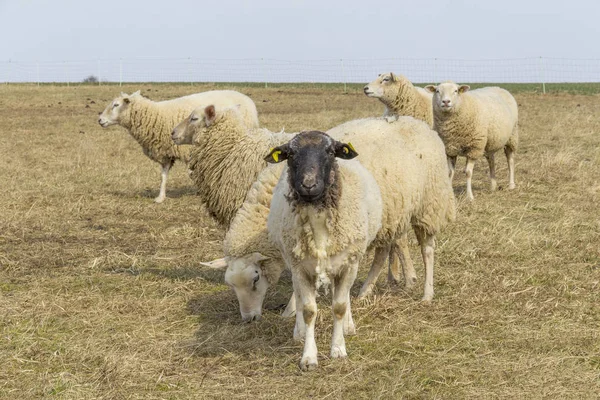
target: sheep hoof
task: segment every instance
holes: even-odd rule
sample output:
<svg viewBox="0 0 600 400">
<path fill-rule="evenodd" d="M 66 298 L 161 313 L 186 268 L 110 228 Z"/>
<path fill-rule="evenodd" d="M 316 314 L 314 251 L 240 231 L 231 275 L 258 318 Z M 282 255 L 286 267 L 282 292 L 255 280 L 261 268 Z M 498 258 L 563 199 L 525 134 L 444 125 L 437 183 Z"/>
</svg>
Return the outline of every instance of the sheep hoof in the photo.
<svg viewBox="0 0 600 400">
<path fill-rule="evenodd" d="M 163 202 L 166 198 L 166 196 L 159 196 L 154 199 L 154 200 L 155 203 L 159 204 Z"/>
<path fill-rule="evenodd" d="M 312 357 L 304 356 L 306 357 L 302 357 L 302 358 L 299 365 L 301 370 L 307 372 L 305 371 L 310 371 L 316 369 L 318 366 L 318 362 L 316 358 L 317 357 Z"/>
<path fill-rule="evenodd" d="M 431 302 L 433 298 L 433 294 L 427 294 L 422 297 L 421 301 L 425 303 L 431 303 Z"/>
<path fill-rule="evenodd" d="M 516 185 L 514 183 L 510 183 L 508 188 L 510 189 L 508 190 L 512 190 L 516 188 Z"/>
<path fill-rule="evenodd" d="M 347 357 L 347 353 L 345 347 L 346 346 L 333 346 L 331 349 L 331 355 L 330 353 L 331 358 L 343 358 Z"/>
</svg>

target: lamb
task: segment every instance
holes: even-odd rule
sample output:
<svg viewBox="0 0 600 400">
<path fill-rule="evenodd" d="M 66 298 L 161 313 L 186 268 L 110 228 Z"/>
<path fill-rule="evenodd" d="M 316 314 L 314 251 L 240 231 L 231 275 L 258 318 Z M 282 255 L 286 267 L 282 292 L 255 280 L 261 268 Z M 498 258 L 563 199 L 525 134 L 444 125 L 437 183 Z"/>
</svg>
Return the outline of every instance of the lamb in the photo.
<svg viewBox="0 0 600 400">
<path fill-rule="evenodd" d="M 437 135 L 424 122 L 408 117 L 402 117 L 397 121 L 389 123 L 382 119 L 371 118 L 347 122 L 328 131 L 329 135 L 340 140 L 350 141 L 361 150 L 361 164 L 380 172 L 380 179 L 385 175 L 378 165 L 382 148 L 386 147 L 385 138 L 390 137 L 389 143 L 401 141 L 401 149 L 392 158 L 405 157 L 407 165 L 414 159 L 414 164 L 407 166 L 407 175 L 415 175 L 412 179 L 404 177 L 390 186 L 401 188 L 389 195 L 394 197 L 393 203 L 403 205 L 408 216 L 402 215 L 402 221 L 432 217 L 424 216 L 426 212 L 431 213 L 427 207 L 437 207 L 444 217 L 433 219 L 434 226 L 439 229 L 449 220 L 454 218 L 454 199 L 447 173 L 443 144 Z M 245 321 L 259 319 L 262 311 L 262 304 L 268 286 L 275 284 L 280 276 L 282 267 L 267 239 L 266 219 L 269 213 L 270 199 L 274 186 L 273 177 L 279 177 L 279 171 L 271 171 L 267 169 L 262 172 L 230 226 L 224 241 L 225 258 L 215 260 L 205 265 L 215 268 L 227 268 L 226 282 L 233 287 L 240 303 L 240 310 Z M 410 259 L 406 241 L 407 229 L 404 229 L 396 242 L 391 240 L 376 248 L 374 261 L 367 279 L 358 297 L 363 298 L 371 293 L 387 257 L 397 256 Z M 416 280 L 416 275 L 411 263 L 404 262 L 404 279 L 409 288 Z M 426 278 L 423 300 L 430 301 L 433 296 L 433 277 L 431 269 Z M 293 296 L 284 315 L 292 316 L 296 306 Z M 426 160 L 423 170 L 412 171 L 421 166 L 424 156 Z M 390 215 L 386 221 L 395 221 L 401 218 Z M 435 205 L 433 195 L 440 196 L 439 205 Z M 422 194 L 427 188 L 426 180 L 433 188 Z M 353 328 L 348 326 L 347 333 L 352 334 Z M 443 180 L 439 183 L 439 176 L 444 176 Z M 406 164 L 400 163 L 400 168 Z"/>
<path fill-rule="evenodd" d="M 186 146 L 175 146 L 169 137 L 173 127 L 197 107 L 203 105 L 215 104 L 225 107 L 239 104 L 245 123 L 250 127 L 258 127 L 258 119 L 256 106 L 249 97 L 238 92 L 228 90 L 226 91 L 208 91 L 165 101 L 156 102 L 142 96 L 139 91 L 129 95 L 123 92 L 111 102 L 100 116 L 98 122 L 104 128 L 117 124 L 127 129 L 131 135 L 142 147 L 144 154 L 154 161 L 160 164 L 162 168 L 161 174 L 162 178 L 158 197 L 155 198 L 155 202 L 160 203 L 166 199 L 166 188 L 168 173 L 176 160 L 184 160 L 188 158 L 190 149 Z"/>
<path fill-rule="evenodd" d="M 448 161 L 450 181 L 453 179 L 457 156 L 465 156 L 467 160 L 465 171 L 467 178 L 467 196 L 470 201 L 474 200 L 471 183 L 472 175 L 475 161 L 485 155 L 489 165 L 492 191 L 496 190 L 497 184 L 495 174 L 495 153 L 503 147 L 508 162 L 509 178 L 509 189 L 515 189 L 514 174 L 514 157 L 518 144 L 518 106 L 513 96 L 507 91 L 498 87 L 490 87 L 469 91 L 470 87 L 466 85 L 459 86 L 453 82 L 446 82 L 436 86 L 430 85 L 425 88 L 433 94 L 434 128 L 439 134 L 445 144 Z"/>
<path fill-rule="evenodd" d="M 301 132 L 289 142 L 272 150 L 267 157 L 267 161 L 275 163 L 289 160 L 274 191 L 268 222 L 269 239 L 278 244 L 286 263 L 291 268 L 297 305 L 302 305 L 302 312 L 297 312 L 297 328 L 305 324 L 304 332 L 294 331 L 305 337 L 304 351 L 300 364 L 301 370 L 310 370 L 317 366 L 317 350 L 314 332 L 317 309 L 316 292 L 321 285 L 332 287 L 333 334 L 331 344 L 331 358 L 347 357 L 344 336 L 344 319 L 351 319 L 349 292 L 356 277 L 360 260 L 381 229 L 382 223 L 382 200 L 380 190 L 373 176 L 358 162 L 338 163 L 335 159 L 350 160 L 358 155 L 352 145 L 337 141 L 321 131 Z"/>
<path fill-rule="evenodd" d="M 411 116 L 417 119 L 425 121 L 431 128 L 433 124 L 432 96 L 429 92 L 422 88 L 416 87 L 404 76 L 395 74 L 390 72 L 379 75 L 375 80 L 364 87 L 364 92 L 367 96 L 379 99 L 386 107 L 383 117 L 406 116 Z"/>
</svg>

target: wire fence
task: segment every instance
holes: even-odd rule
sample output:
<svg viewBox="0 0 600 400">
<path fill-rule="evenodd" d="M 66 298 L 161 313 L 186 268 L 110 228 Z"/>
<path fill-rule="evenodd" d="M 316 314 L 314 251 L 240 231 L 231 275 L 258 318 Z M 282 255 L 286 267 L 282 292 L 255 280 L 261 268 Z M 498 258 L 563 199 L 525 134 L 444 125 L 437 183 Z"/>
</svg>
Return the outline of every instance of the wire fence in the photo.
<svg viewBox="0 0 600 400">
<path fill-rule="evenodd" d="M 300 60 L 260 59 L 203 59 L 190 57 L 177 59 L 147 58 L 53 62 L 28 62 L 8 61 L 0 62 L 0 83 L 78 83 L 92 75 L 98 79 L 98 83 L 149 82 L 212 82 L 307 83 L 368 83 L 381 72 L 401 73 L 416 83 L 432 83 L 444 81 L 491 83 L 555 83 L 600 82 L 600 59 L 572 59 L 536 57 L 527 58 L 478 60 L 433 58 L 421 59 L 407 58 Z"/>
</svg>

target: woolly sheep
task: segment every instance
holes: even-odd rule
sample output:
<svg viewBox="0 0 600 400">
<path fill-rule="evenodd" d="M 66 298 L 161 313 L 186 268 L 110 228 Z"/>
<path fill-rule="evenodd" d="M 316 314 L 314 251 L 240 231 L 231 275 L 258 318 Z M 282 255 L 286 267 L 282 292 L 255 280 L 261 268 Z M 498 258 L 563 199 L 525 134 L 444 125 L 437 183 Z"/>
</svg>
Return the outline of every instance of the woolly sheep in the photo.
<svg viewBox="0 0 600 400">
<path fill-rule="evenodd" d="M 379 75 L 375 80 L 364 87 L 364 92 L 368 97 L 377 98 L 386 106 L 384 117 L 401 116 L 410 116 L 428 123 L 430 127 L 433 126 L 432 97 L 431 93 L 422 88 L 414 86 L 406 77 L 389 72 Z"/>
<path fill-rule="evenodd" d="M 292 272 L 296 304 L 301 306 L 302 313 L 298 312 L 296 327 L 303 326 L 301 336 L 306 337 L 300 366 L 302 370 L 310 370 L 317 366 L 317 348 L 315 338 L 315 323 L 317 311 L 316 292 L 320 286 L 332 286 L 333 334 L 331 344 L 331 358 L 347 357 L 344 336 L 344 320 L 352 320 L 350 306 L 350 289 L 356 277 L 360 260 L 382 227 L 382 202 L 380 190 L 373 176 L 357 161 L 337 162 L 337 158 L 350 160 L 358 155 L 352 146 L 335 140 L 323 132 L 312 131 L 299 133 L 289 142 L 272 150 L 266 161 L 277 163 L 288 160 L 273 195 L 268 223 L 269 238 L 278 244 L 285 260 Z"/>
<path fill-rule="evenodd" d="M 243 320 L 248 321 L 261 318 L 262 304 L 268 287 L 276 283 L 283 268 L 281 257 L 273 256 L 266 260 L 251 255 L 258 251 L 269 253 L 265 248 L 267 241 L 261 242 L 260 238 L 266 238 L 266 223 L 273 188 L 277 182 L 281 170 L 265 171 L 265 176 L 259 179 L 258 189 L 249 189 L 267 165 L 262 156 L 271 148 L 290 140 L 294 134 L 270 132 L 266 129 L 248 129 L 242 122 L 237 107 L 219 110 L 212 106 L 197 110 L 174 129 L 172 136 L 176 143 L 186 142 L 195 144 L 188 163 L 192 178 L 198 186 L 200 196 L 213 216 L 226 227 L 229 227 L 224 243 L 225 257 L 202 264 L 214 268 L 226 268 L 225 281 L 233 287 L 240 302 L 240 310 Z M 333 136 L 341 140 L 349 137 L 350 133 L 356 136 L 356 143 L 367 146 L 370 141 L 368 127 L 345 124 L 329 131 Z M 406 286 L 410 287 L 417 280 L 410 258 L 406 237 L 390 250 L 402 260 Z M 393 257 L 394 262 L 390 263 L 389 279 L 397 280 L 397 257 Z M 283 316 L 292 316 L 295 312 L 295 299 L 293 295 Z M 377 260 L 384 261 L 387 253 L 379 251 Z M 277 255 L 277 250 L 270 249 L 270 253 Z M 250 200 L 246 208 L 245 198 Z M 259 209 L 262 215 L 254 215 Z M 256 286 L 255 279 L 261 280 Z M 253 191 L 257 193 L 254 198 Z"/>
<path fill-rule="evenodd" d="M 155 202 L 160 203 L 166 199 L 166 184 L 169 171 L 176 160 L 187 160 L 190 148 L 174 145 L 170 138 L 171 131 L 175 125 L 188 116 L 190 112 L 199 106 L 213 104 L 225 107 L 239 104 L 245 123 L 251 127 L 258 127 L 258 119 L 255 105 L 250 98 L 236 91 L 208 91 L 165 101 L 156 102 L 144 97 L 138 91 L 130 95 L 123 93 L 112 101 L 100 116 L 98 122 L 104 128 L 117 124 L 127 129 L 131 135 L 142 147 L 144 154 L 162 166 L 159 196 L 155 198 Z"/>
<path fill-rule="evenodd" d="M 294 135 L 282 132 L 275 133 L 263 128 L 250 128 L 245 124 L 239 107 L 222 107 L 212 105 L 205 107 L 200 107 L 192 112 L 191 117 L 184 120 L 173 129 L 172 136 L 175 143 L 189 142 L 194 144 L 190 153 L 188 165 L 190 176 L 198 188 L 198 194 L 216 220 L 227 228 L 243 202 L 251 186 L 256 180 L 259 174 L 267 165 L 263 158 L 265 153 L 271 148 L 288 141 Z"/>
<path fill-rule="evenodd" d="M 402 147 L 394 157 L 406 158 L 405 163 L 416 160 L 413 166 L 407 165 L 407 175 L 414 175 L 413 181 L 405 176 L 390 185 L 416 192 L 412 194 L 392 192 L 393 203 L 403 204 L 409 217 L 403 217 L 403 222 L 412 215 L 418 220 L 428 209 L 418 209 L 420 198 L 433 202 L 432 197 L 437 192 L 439 197 L 449 199 L 438 206 L 439 212 L 447 212 L 446 219 L 452 219 L 454 214 L 453 196 L 448 178 L 442 141 L 426 124 L 409 117 L 401 117 L 398 121 L 390 123 L 376 118 L 351 121 L 331 129 L 327 133 L 338 140 L 351 141 L 361 153 L 360 163 L 379 172 L 381 179 L 386 173 L 380 170 L 380 157 L 386 136 L 392 137 L 392 141 L 402 141 Z M 265 170 L 259 177 L 232 223 L 224 241 L 225 258 L 204 264 L 216 268 L 227 268 L 226 281 L 233 286 L 239 301 L 243 319 L 247 321 L 260 318 L 266 288 L 263 284 L 274 285 L 280 276 L 282 265 L 274 259 L 272 247 L 266 239 L 266 219 L 269 213 L 270 197 L 274 187 L 273 177 L 279 177 L 279 171 Z M 361 299 L 370 294 L 387 256 L 404 258 L 403 269 L 406 285 L 411 286 L 417 278 L 410 259 L 405 231 L 395 243 L 387 242 L 376 248 L 372 267 L 360 293 Z M 430 273 L 426 279 L 423 300 L 428 301 L 433 297 L 433 277 Z M 427 195 L 420 195 L 425 189 L 416 185 L 415 180 L 423 185 L 428 178 L 434 188 L 427 191 Z M 292 315 L 296 306 L 293 296 L 284 315 Z M 441 217 L 432 221 L 437 230 L 444 225 L 445 219 Z M 265 258 L 254 257 L 251 263 L 247 262 L 247 256 L 257 252 Z M 422 162 L 424 156 L 428 168 L 413 172 Z M 397 221 L 393 215 L 383 221 Z M 261 282 L 260 291 L 254 286 L 257 281 Z M 438 182 L 440 174 L 445 177 L 442 183 Z M 436 157 L 441 158 L 441 164 L 436 163 Z M 348 333 L 352 333 L 352 327 L 348 327 Z"/>
<path fill-rule="evenodd" d="M 467 196 L 469 200 L 473 200 L 471 181 L 475 161 L 485 155 L 489 165 L 492 192 L 496 189 L 497 185 L 495 174 L 495 153 L 503 148 L 508 162 L 509 178 L 509 189 L 515 189 L 514 174 L 514 153 L 517 149 L 518 143 L 518 106 L 513 96 L 506 90 L 496 87 L 490 87 L 469 91 L 470 87 L 466 85 L 459 86 L 453 82 L 446 82 L 436 86 L 430 85 L 425 88 L 433 94 L 434 128 L 439 134 L 445 144 L 448 161 L 450 180 L 453 179 L 457 156 L 465 156 L 467 160 L 465 171 L 467 178 Z"/>
</svg>

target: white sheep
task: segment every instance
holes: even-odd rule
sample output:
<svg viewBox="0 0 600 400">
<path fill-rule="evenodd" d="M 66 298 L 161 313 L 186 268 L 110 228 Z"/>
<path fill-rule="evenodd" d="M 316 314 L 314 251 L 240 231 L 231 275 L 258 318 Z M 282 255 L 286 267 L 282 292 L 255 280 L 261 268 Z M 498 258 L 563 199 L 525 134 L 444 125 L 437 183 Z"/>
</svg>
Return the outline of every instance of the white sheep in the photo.
<svg viewBox="0 0 600 400">
<path fill-rule="evenodd" d="M 174 129 L 173 138 L 176 143 L 194 143 L 194 148 L 190 155 L 189 166 L 192 178 L 198 186 L 198 193 L 212 215 L 228 229 L 224 244 L 225 257 L 202 264 L 214 268 L 226 268 L 225 281 L 233 287 L 240 302 L 240 309 L 243 320 L 248 321 L 261 318 L 262 304 L 268 287 L 276 283 L 283 268 L 283 261 L 272 253 L 278 253 L 268 246 L 268 241 L 260 241 L 266 237 L 266 224 L 272 192 L 281 172 L 280 167 L 273 166 L 268 169 L 280 168 L 269 172 L 264 170 L 267 164 L 262 157 L 270 148 L 289 141 L 294 135 L 285 132 L 274 133 L 264 129 L 249 129 L 243 124 L 237 108 L 220 109 L 210 106 L 203 109 L 197 109 Z M 345 140 L 350 138 L 363 147 L 369 145 L 372 126 L 346 123 L 329 131 L 336 139 Z M 390 249 L 376 249 L 376 262 L 383 262 L 389 253 L 396 253 L 399 257 L 410 260 L 405 237 Z M 411 262 L 405 262 L 404 274 L 407 287 L 412 286 L 417 279 Z M 292 316 L 295 312 L 295 299 L 293 296 L 283 316 Z M 269 259 L 251 257 L 254 252 L 269 254 Z M 377 124 L 388 124 L 383 119 Z M 262 170 L 265 175 L 257 180 Z M 258 187 L 250 189 L 255 181 Z M 348 333 L 352 333 L 352 327 L 348 327 Z M 392 269 L 395 263 L 389 263 Z"/>
<path fill-rule="evenodd" d="M 292 272 L 296 304 L 301 306 L 301 312 L 296 312 L 297 320 L 296 327 L 305 327 L 301 331 L 295 330 L 295 336 L 299 335 L 305 339 L 303 355 L 299 365 L 303 371 L 317 367 L 317 350 L 315 338 L 315 322 L 317 314 L 316 293 L 319 287 L 332 285 L 333 332 L 331 344 L 331 358 L 347 357 L 344 336 L 344 319 L 352 320 L 349 293 L 357 274 L 359 262 L 381 228 L 382 218 L 382 202 L 380 190 L 374 178 L 360 163 L 353 161 L 337 163 L 336 159 L 349 160 L 358 156 L 352 145 L 337 141 L 321 131 L 301 132 L 289 142 L 272 150 L 267 158 L 269 162 L 276 163 L 288 160 L 273 195 L 268 222 L 269 239 L 278 245 L 285 261 Z"/>
<path fill-rule="evenodd" d="M 395 74 L 390 72 L 381 74 L 373 81 L 364 87 L 364 92 L 368 97 L 377 98 L 386 106 L 384 117 L 405 116 L 411 116 L 417 119 L 424 121 L 433 127 L 432 97 L 431 93 L 420 87 L 416 87 L 404 76 Z"/>
<path fill-rule="evenodd" d="M 395 215 L 388 215 L 383 222 L 391 224 L 401 220 L 404 227 L 397 236 L 390 235 L 389 240 L 376 247 L 374 261 L 366 281 L 360 293 L 361 298 L 370 294 L 387 257 L 394 255 L 410 257 L 406 243 L 406 235 L 412 221 L 426 220 L 435 227 L 435 233 L 454 215 L 454 199 L 448 178 L 443 144 L 437 135 L 424 122 L 408 117 L 402 117 L 390 124 L 383 119 L 372 118 L 347 122 L 328 131 L 329 135 L 339 140 L 351 141 L 361 153 L 360 162 L 370 170 L 378 172 L 375 177 L 382 180 L 380 187 L 384 186 L 386 164 L 380 161 L 387 143 L 400 143 L 399 148 L 394 150 L 394 160 L 398 159 L 399 168 L 405 168 L 406 174 L 384 187 L 385 193 L 389 195 L 390 207 L 404 207 Z M 243 320 L 260 319 L 264 297 L 268 286 L 275 284 L 281 273 L 282 266 L 267 239 L 266 224 L 274 182 L 280 171 L 269 169 L 261 173 L 231 224 L 224 242 L 225 258 L 215 260 L 205 265 L 217 268 L 227 268 L 226 282 L 234 288 L 239 301 Z M 423 301 L 430 301 L 433 296 L 433 270 L 427 268 Z M 411 263 L 405 263 L 408 268 L 404 270 L 405 282 L 410 285 L 417 279 Z M 291 315 L 295 309 L 293 297 L 284 315 Z M 349 325 L 346 330 L 350 335 L 353 331 L 353 327 Z M 247 257 L 259 252 L 263 257 Z"/>
<path fill-rule="evenodd" d="M 275 133 L 263 128 L 250 128 L 245 123 L 239 107 L 221 107 L 212 105 L 196 109 L 184 120 L 172 130 L 172 138 L 175 143 L 193 143 L 188 162 L 190 176 L 198 188 L 198 194 L 213 217 L 227 228 L 241 206 L 251 186 L 256 180 L 259 174 L 267 165 L 263 155 L 271 148 L 288 141 L 294 135 L 283 132 Z"/>
<path fill-rule="evenodd" d="M 161 174 L 162 178 L 158 197 L 154 201 L 160 203 L 165 200 L 167 179 L 169 171 L 176 160 L 186 160 L 190 149 L 186 146 L 175 146 L 170 136 L 174 127 L 197 107 L 213 104 L 223 107 L 239 105 L 246 124 L 251 127 L 258 127 L 257 111 L 254 102 L 247 96 L 235 91 L 227 90 L 225 91 L 208 91 L 165 101 L 156 102 L 146 98 L 138 91 L 130 95 L 123 93 L 112 101 L 100 116 L 98 122 L 104 128 L 117 124 L 127 129 L 131 135 L 142 147 L 144 154 L 154 161 L 160 164 L 162 168 Z"/>
<path fill-rule="evenodd" d="M 507 91 L 498 87 L 490 87 L 469 91 L 470 87 L 466 85 L 458 85 L 452 82 L 446 82 L 436 86 L 430 85 L 425 88 L 433 94 L 434 128 L 439 134 L 445 144 L 448 161 L 450 180 L 453 179 L 457 156 L 465 156 L 467 160 L 465 171 L 467 178 L 467 196 L 469 200 L 473 200 L 471 180 L 475 161 L 485 155 L 489 165 L 492 192 L 496 189 L 497 185 L 495 174 L 495 152 L 504 149 L 508 164 L 509 176 L 509 189 L 515 189 L 514 172 L 514 153 L 517 149 L 518 143 L 518 106 L 513 96 Z"/>
</svg>

